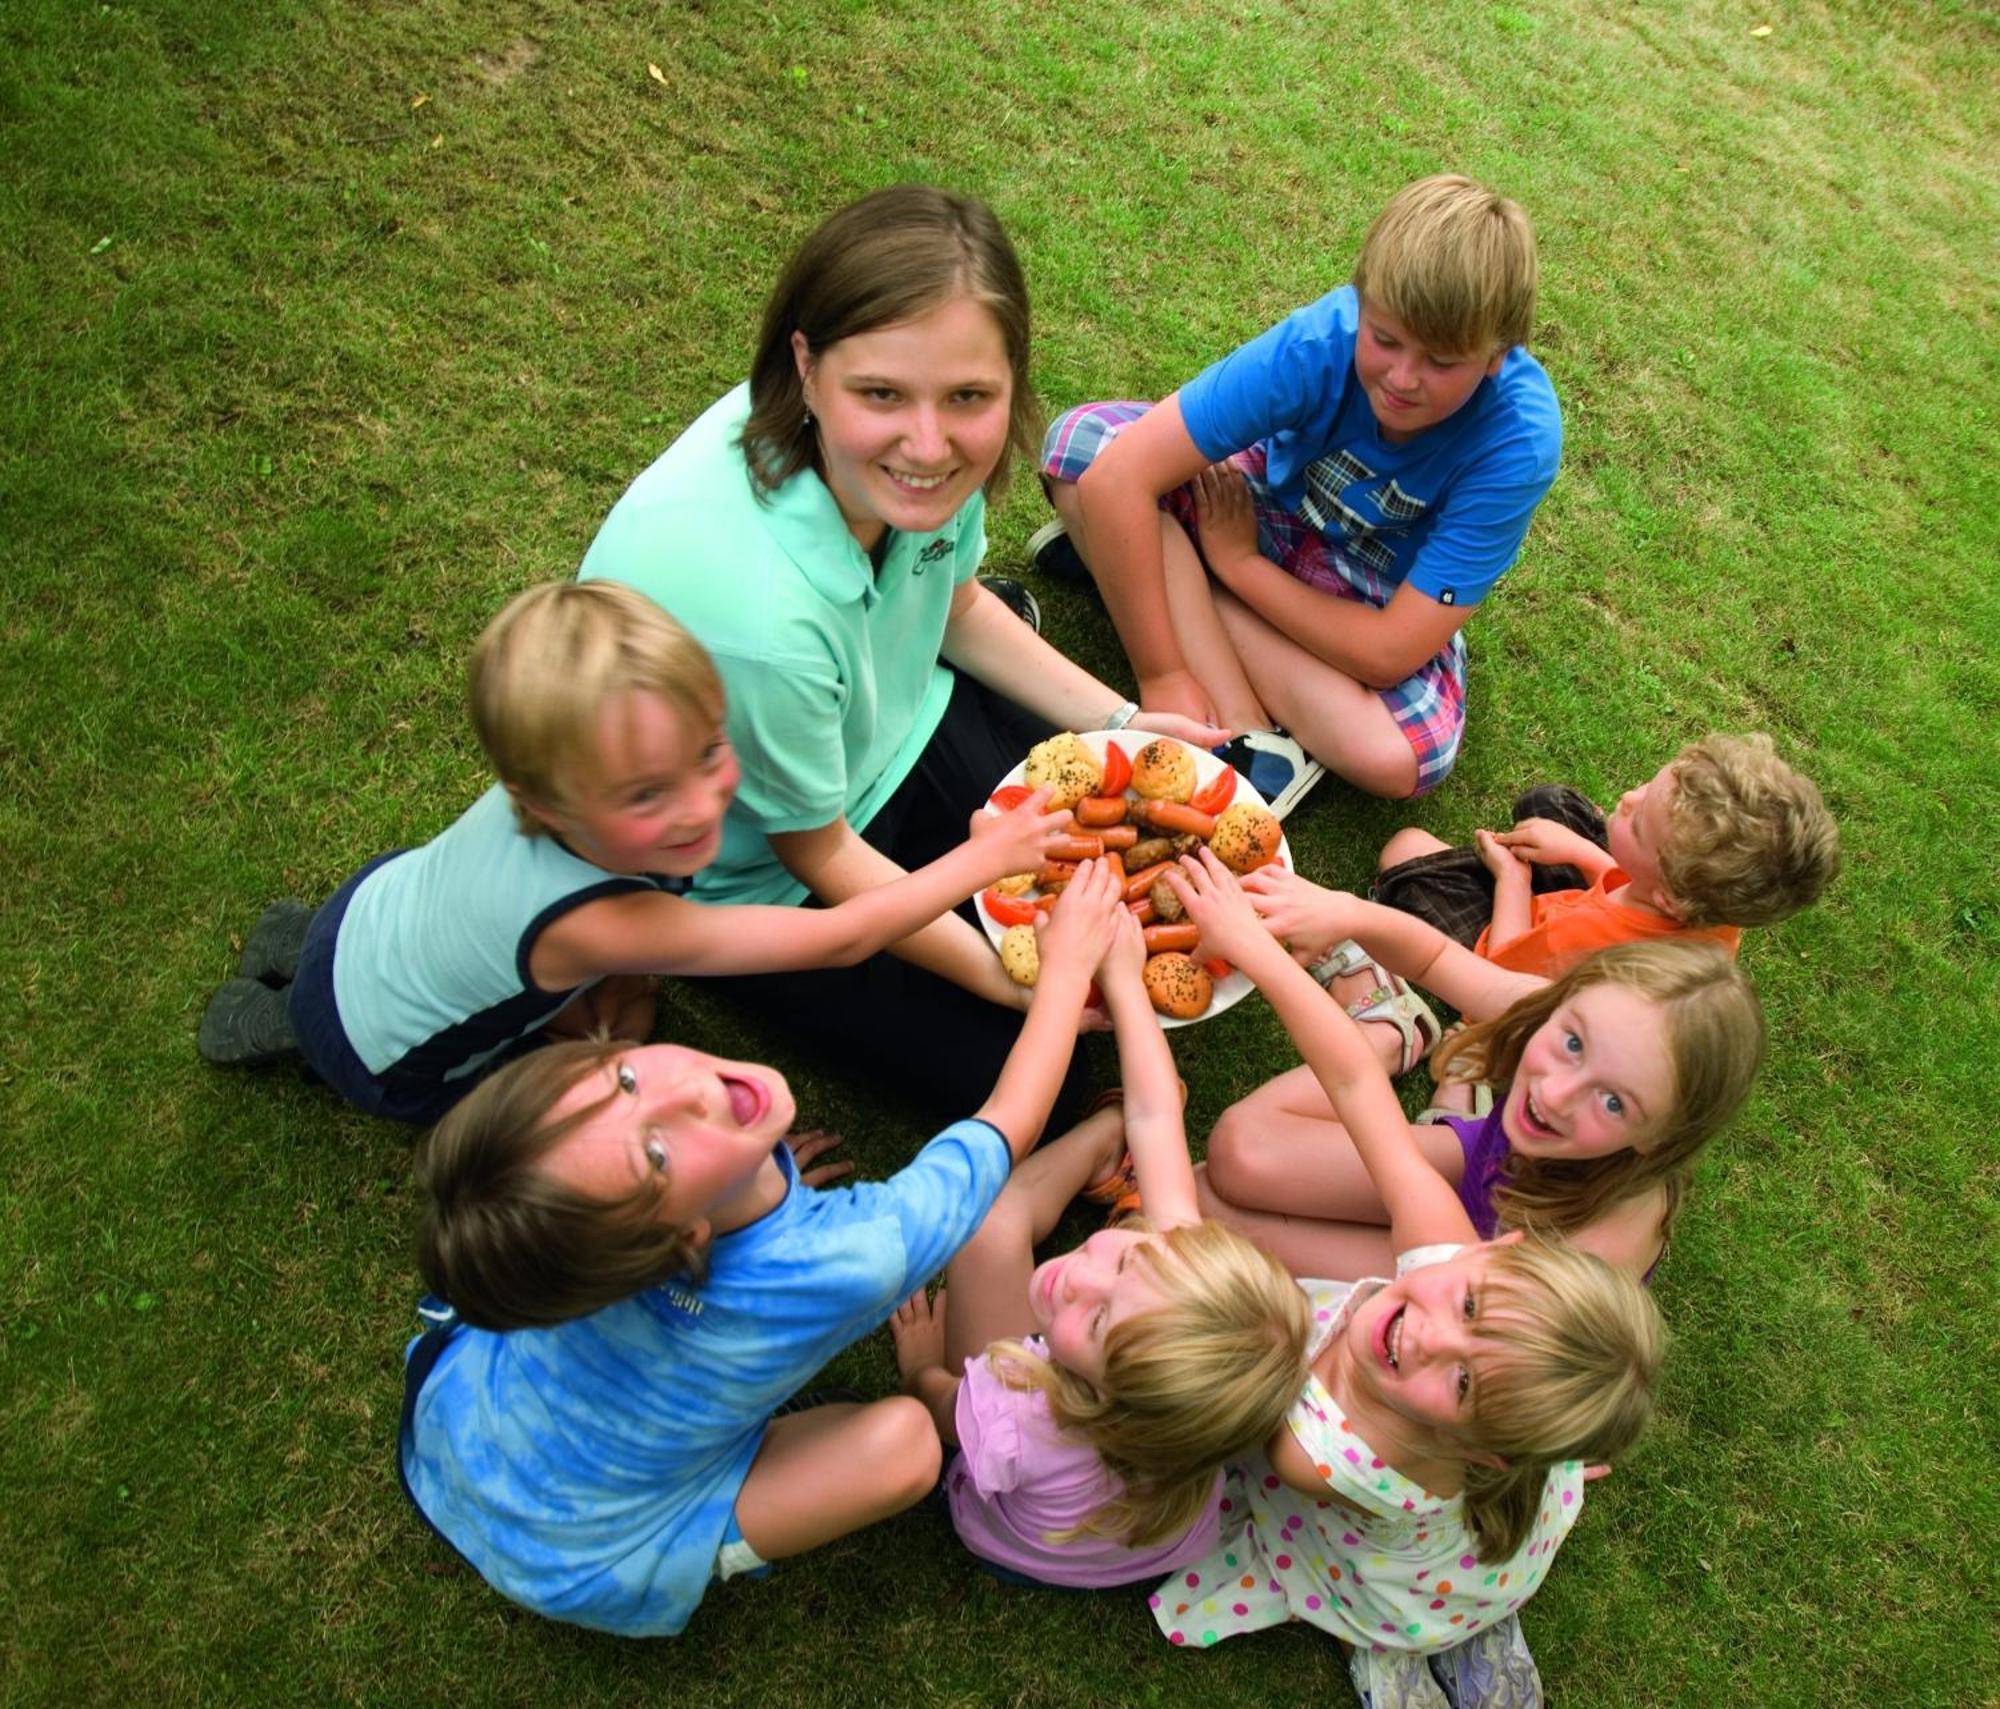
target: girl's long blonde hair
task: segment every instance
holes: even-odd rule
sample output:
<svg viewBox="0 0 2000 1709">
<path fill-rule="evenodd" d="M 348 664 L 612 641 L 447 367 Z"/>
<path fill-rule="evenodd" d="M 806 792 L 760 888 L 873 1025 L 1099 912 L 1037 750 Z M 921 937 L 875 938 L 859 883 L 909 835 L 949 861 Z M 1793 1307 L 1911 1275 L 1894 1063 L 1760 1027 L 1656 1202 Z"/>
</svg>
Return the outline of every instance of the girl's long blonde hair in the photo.
<svg viewBox="0 0 2000 1709">
<path fill-rule="evenodd" d="M 1467 1462 L 1463 1497 L 1481 1560 L 1506 1560 L 1518 1552 L 1535 1520 L 1550 1468 L 1568 1460 L 1609 1462 L 1625 1454 L 1639 1438 L 1650 1416 L 1666 1336 L 1658 1311 L 1645 1287 L 1628 1273 L 1577 1249 L 1532 1238 L 1490 1247 L 1481 1292 L 1479 1326 L 1492 1351 L 1478 1368 L 1462 1449 L 1503 1458 L 1500 1468 Z"/>
<path fill-rule="evenodd" d="M 1169 1229 L 1136 1251 L 1165 1303 L 1113 1325 L 1104 1340 L 1105 1366 L 1101 1387 L 1012 1340 L 996 1343 L 985 1356 L 1011 1386 L 1042 1389 L 1058 1427 L 1092 1446 L 1123 1489 L 1079 1525 L 1048 1537 L 1057 1544 L 1087 1533 L 1112 1537 L 1138 1547 L 1185 1533 L 1199 1516 L 1223 1462 L 1266 1441 L 1304 1388 L 1310 1313 L 1304 1293 L 1283 1267 L 1239 1234 L 1219 1224 L 1206 1223 Z"/>
<path fill-rule="evenodd" d="M 1711 943 L 1669 940 L 1608 946 L 1490 1021 L 1467 1027 L 1440 1047 L 1433 1059 L 1433 1075 L 1511 1083 L 1529 1039 L 1575 994 L 1596 985 L 1613 985 L 1647 998 L 1661 1011 L 1661 1039 L 1672 1077 L 1672 1101 L 1656 1131 L 1639 1146 L 1587 1160 L 1509 1156 L 1494 1201 L 1500 1224 L 1544 1234 L 1568 1234 L 1588 1224 L 1622 1201 L 1662 1186 L 1667 1194 L 1659 1234 L 1665 1241 L 1701 1148 L 1735 1113 L 1754 1081 L 1766 1045 L 1764 1022 L 1755 990 L 1727 953 Z"/>
</svg>

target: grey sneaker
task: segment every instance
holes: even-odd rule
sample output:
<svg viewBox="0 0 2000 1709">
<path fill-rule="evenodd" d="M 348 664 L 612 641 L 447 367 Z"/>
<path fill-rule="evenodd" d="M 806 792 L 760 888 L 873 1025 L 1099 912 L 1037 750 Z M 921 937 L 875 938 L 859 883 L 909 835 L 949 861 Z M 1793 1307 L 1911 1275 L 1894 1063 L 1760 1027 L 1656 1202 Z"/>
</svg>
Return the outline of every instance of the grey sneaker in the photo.
<svg viewBox="0 0 2000 1709">
<path fill-rule="evenodd" d="M 287 1013 L 287 994 L 253 979 L 237 978 L 222 985 L 212 997 L 198 1029 L 197 1049 L 204 1059 L 219 1066 L 260 1067 L 297 1059 L 300 1053 Z"/>
<path fill-rule="evenodd" d="M 1065 521 L 1058 518 L 1046 524 L 1028 539 L 1027 550 L 1030 561 L 1037 572 L 1059 582 L 1094 588 L 1094 580 L 1067 532 Z"/>
<path fill-rule="evenodd" d="M 238 975 L 275 987 L 287 983 L 294 977 L 314 911 L 296 899 L 287 898 L 273 902 L 263 912 L 246 938 Z"/>
<path fill-rule="evenodd" d="M 982 575 L 977 578 L 980 586 L 986 588 L 1037 634 L 1041 633 L 1041 615 L 1039 605 L 1033 594 L 1024 584 L 1007 577 Z"/>
<path fill-rule="evenodd" d="M 1213 750 L 1252 784 L 1267 802 L 1273 814 L 1282 821 L 1325 775 L 1325 767 L 1309 756 L 1295 740 L 1282 731 L 1250 731 Z"/>
</svg>

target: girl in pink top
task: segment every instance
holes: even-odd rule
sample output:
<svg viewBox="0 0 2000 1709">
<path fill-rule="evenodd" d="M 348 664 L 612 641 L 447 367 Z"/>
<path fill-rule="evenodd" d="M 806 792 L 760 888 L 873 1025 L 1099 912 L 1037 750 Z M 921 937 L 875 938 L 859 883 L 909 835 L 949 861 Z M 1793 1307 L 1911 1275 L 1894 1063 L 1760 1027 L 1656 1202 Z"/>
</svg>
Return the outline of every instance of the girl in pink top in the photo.
<svg viewBox="0 0 2000 1709">
<path fill-rule="evenodd" d="M 1198 1559 L 1214 1547 L 1224 1506 L 1221 1465 L 1271 1435 L 1304 1381 L 1309 1312 L 1304 1294 L 1280 1265 L 1231 1230 L 1200 1221 L 1172 1057 L 1142 985 L 1144 947 L 1136 920 L 1128 918 L 1097 973 L 1120 1048 L 1125 1097 L 1024 1161 L 973 1238 L 947 1266 L 945 1290 L 932 1302 L 917 1294 L 891 1323 L 906 1389 L 928 1405 L 944 1441 L 962 1449 L 945 1473 L 948 1498 L 960 1539 L 985 1562 L 1040 1582 L 1082 1588 L 1137 1583 Z M 1148 1214 L 1096 1233 L 1080 1247 L 1035 1268 L 1032 1254 L 1074 1196 L 1104 1177 L 1091 1196 L 1115 1195 L 1126 1159 Z"/>
</svg>

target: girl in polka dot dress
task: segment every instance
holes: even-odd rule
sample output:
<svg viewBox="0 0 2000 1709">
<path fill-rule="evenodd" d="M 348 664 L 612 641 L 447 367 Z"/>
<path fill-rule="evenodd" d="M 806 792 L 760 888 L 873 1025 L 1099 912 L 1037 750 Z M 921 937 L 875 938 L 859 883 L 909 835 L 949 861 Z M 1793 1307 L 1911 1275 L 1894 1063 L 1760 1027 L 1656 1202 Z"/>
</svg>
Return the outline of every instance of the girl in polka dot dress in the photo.
<svg viewBox="0 0 2000 1709">
<path fill-rule="evenodd" d="M 1362 1650 L 1439 1651 L 1506 1618 L 1537 1589 L 1582 1505 L 1585 1461 L 1614 1459 L 1636 1440 L 1648 1415 L 1663 1335 L 1651 1300 L 1634 1279 L 1589 1255 L 1512 1235 L 1481 1245 L 1455 1191 L 1417 1149 L 1386 1072 L 1354 1023 L 1272 938 L 1229 873 L 1204 852 L 1168 878 L 1202 932 L 1202 954 L 1225 956 L 1262 988 L 1338 1111 L 1388 1207 L 1398 1260 L 1393 1281 L 1306 1282 L 1315 1328 L 1306 1387 L 1264 1453 L 1231 1470 L 1221 1543 L 1209 1557 L 1163 1582 L 1150 1603 L 1169 1641 L 1198 1646 L 1293 1619 L 1308 1620 Z"/>
</svg>

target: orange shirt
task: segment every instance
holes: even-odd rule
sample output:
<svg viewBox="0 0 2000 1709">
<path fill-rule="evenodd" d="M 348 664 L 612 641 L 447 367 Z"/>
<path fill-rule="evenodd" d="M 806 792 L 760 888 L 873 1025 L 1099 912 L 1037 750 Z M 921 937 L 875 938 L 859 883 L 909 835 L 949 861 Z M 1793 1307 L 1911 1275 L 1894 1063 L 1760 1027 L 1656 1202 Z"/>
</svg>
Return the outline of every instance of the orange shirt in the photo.
<svg viewBox="0 0 2000 1709">
<path fill-rule="evenodd" d="M 1530 929 L 1496 953 L 1489 951 L 1490 925 L 1474 945 L 1475 953 L 1509 970 L 1555 979 L 1599 948 L 1626 942 L 1679 937 L 1718 943 L 1735 956 L 1741 932 L 1733 926 L 1689 927 L 1651 909 L 1612 899 L 1609 893 L 1629 883 L 1628 875 L 1612 866 L 1588 889 L 1551 892 L 1532 897 Z"/>
</svg>

